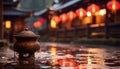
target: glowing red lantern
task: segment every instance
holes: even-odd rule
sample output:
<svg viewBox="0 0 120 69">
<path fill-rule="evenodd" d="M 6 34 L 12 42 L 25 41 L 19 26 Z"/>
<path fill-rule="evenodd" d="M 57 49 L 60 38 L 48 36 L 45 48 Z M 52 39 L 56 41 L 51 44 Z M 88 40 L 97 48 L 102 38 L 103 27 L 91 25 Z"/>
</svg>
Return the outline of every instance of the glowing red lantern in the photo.
<svg viewBox="0 0 120 69">
<path fill-rule="evenodd" d="M 32 25 L 36 28 L 37 28 L 41 27 L 42 23 L 41 23 L 38 21 L 37 21 Z"/>
<path fill-rule="evenodd" d="M 52 19 L 53 20 L 56 22 L 57 25 L 60 21 L 60 20 L 58 16 L 53 16 Z"/>
<path fill-rule="evenodd" d="M 60 19 L 62 22 L 66 22 L 68 20 L 68 16 L 66 14 L 62 14 L 61 16 L 60 14 Z"/>
<path fill-rule="evenodd" d="M 39 22 L 43 24 L 45 21 L 45 19 L 44 18 L 40 18 L 39 21 Z"/>
<path fill-rule="evenodd" d="M 71 11 L 67 13 L 69 19 L 72 20 L 76 17 L 76 14 L 72 11 Z"/>
<path fill-rule="evenodd" d="M 99 6 L 95 4 L 91 4 L 91 5 L 87 7 L 87 10 L 94 14 L 96 12 L 100 10 L 100 7 Z"/>
<path fill-rule="evenodd" d="M 45 21 L 45 19 L 43 18 L 41 18 L 33 24 L 34 28 L 38 28 L 42 26 Z"/>
<path fill-rule="evenodd" d="M 107 4 L 107 8 L 110 10 L 115 11 L 120 9 L 120 2 L 119 2 L 115 0 L 111 0 L 113 1 L 109 1 Z"/>
<path fill-rule="evenodd" d="M 76 10 L 76 13 L 79 18 L 84 18 L 82 17 L 86 16 L 86 11 L 82 8 L 78 8 L 80 9 Z"/>
</svg>

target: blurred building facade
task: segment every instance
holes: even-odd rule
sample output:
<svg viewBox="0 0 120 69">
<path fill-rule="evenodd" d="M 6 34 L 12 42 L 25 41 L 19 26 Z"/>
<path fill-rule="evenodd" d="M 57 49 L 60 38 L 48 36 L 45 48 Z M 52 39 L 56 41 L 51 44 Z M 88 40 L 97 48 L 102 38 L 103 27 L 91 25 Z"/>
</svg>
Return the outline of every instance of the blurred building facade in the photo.
<svg viewBox="0 0 120 69">
<path fill-rule="evenodd" d="M 108 8 L 107 4 L 115 0 L 103 0 L 105 1 L 97 0 L 77 0 L 75 1 L 70 1 L 62 3 L 60 3 L 56 6 L 53 5 L 53 6 L 49 8 L 48 12 L 47 12 L 41 17 L 45 17 L 48 21 L 48 24 L 49 26 L 46 31 L 42 31 L 45 32 L 44 36 L 45 35 L 47 31 L 48 34 L 47 35 L 51 37 L 59 39 L 60 38 L 70 39 L 77 38 L 83 39 L 86 38 L 93 38 L 97 39 L 98 38 L 102 39 L 107 38 L 107 39 L 110 38 L 112 39 L 113 38 L 119 39 L 120 37 L 119 29 L 120 25 L 120 9 L 117 9 L 113 11 L 112 9 L 109 9 L 110 5 Z M 76 14 L 76 11 L 81 8 L 84 9 L 86 12 L 82 14 L 87 14 L 81 18 L 77 15 L 75 15 L 76 17 L 71 20 L 68 17 L 70 16 L 69 12 L 71 12 L 71 11 Z M 91 12 L 93 13 L 87 11 L 91 11 L 88 8 L 88 7 L 91 8 L 90 5 L 94 4 L 95 5 L 99 8 L 94 8 L 95 11 L 95 9 L 99 9 L 94 12 L 95 13 Z M 67 19 L 63 22 L 60 17 L 64 14 L 68 16 L 64 16 L 61 18 L 65 19 Z M 58 17 L 58 21 L 60 22 L 55 21 L 54 17 Z M 116 7 L 120 5 L 119 1 L 116 1 L 119 3 Z M 71 15 L 72 17 L 72 14 Z M 40 33 L 41 35 L 41 32 Z"/>
<path fill-rule="evenodd" d="M 64 0 L 53 0 L 55 1 L 49 0 L 41 0 L 37 1 L 31 0 L 4 0 L 3 6 L 5 7 L 4 10 L 4 24 L 6 20 L 7 21 L 11 20 L 11 28 L 9 29 L 5 28 L 5 31 L 11 35 L 13 35 L 22 30 L 26 26 L 31 28 L 31 30 L 38 34 L 42 36 L 46 36 L 54 38 L 120 38 L 119 33 L 120 22 L 120 18 L 119 16 L 120 10 L 118 10 L 114 13 L 111 9 L 110 11 L 107 6 L 106 6 L 108 2 L 113 1 L 111 0 L 74 0 L 68 0 L 70 1 Z M 92 4 L 94 4 L 98 6 L 99 7 L 99 11 L 97 11 L 93 14 L 94 13 L 89 13 L 87 8 Z M 81 8 L 84 9 L 85 12 L 82 14 L 87 14 L 81 18 L 82 17 L 79 17 L 77 10 Z M 55 16 L 59 17 L 59 21 L 60 22 L 56 23 L 51 19 Z M 64 22 L 61 20 L 63 17 L 60 15 L 64 14 L 68 15 L 64 18 L 67 18 Z M 71 12 L 75 14 L 75 17 L 71 19 L 67 17 L 73 15 L 69 12 Z M 9 2 L 9 6 L 8 4 Z M 9 32 L 10 31 L 12 32 Z M 13 34 L 10 34 L 11 33 Z"/>
<path fill-rule="evenodd" d="M 4 31 L 3 29 L 4 37 L 5 39 L 9 39 L 13 40 L 13 35 L 17 34 L 19 32 L 25 28 L 26 27 L 30 27 L 31 29 L 31 30 L 35 31 L 33 25 L 33 23 L 40 17 L 34 17 L 33 14 L 35 12 L 41 11 L 42 10 L 50 5 L 51 5 L 51 0 L 41 0 L 37 1 L 31 0 L 3 0 L 3 4 L 2 2 L 3 8 L 3 25 Z"/>
<path fill-rule="evenodd" d="M 29 16 L 30 12 L 22 11 L 20 11 L 14 8 L 18 7 L 17 6 L 19 2 L 19 0 L 3 0 L 3 23 L 4 33 L 3 31 L 4 35 L 4 39 L 10 40 L 9 39 L 11 40 L 13 38 L 13 34 L 14 35 L 20 31 L 24 28 L 26 23 L 25 23 L 24 19 Z"/>
</svg>

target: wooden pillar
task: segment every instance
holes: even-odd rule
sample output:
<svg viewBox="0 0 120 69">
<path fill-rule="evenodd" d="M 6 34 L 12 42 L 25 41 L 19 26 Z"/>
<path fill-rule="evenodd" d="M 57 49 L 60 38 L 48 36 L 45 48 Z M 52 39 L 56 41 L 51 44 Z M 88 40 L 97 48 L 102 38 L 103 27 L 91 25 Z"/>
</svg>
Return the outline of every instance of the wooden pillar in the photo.
<svg viewBox="0 0 120 69">
<path fill-rule="evenodd" d="M 94 14 L 92 17 L 92 24 L 96 24 L 96 16 Z"/>
<path fill-rule="evenodd" d="M 3 0 L 0 0 L 0 39 L 3 39 L 4 37 L 4 32 L 3 29 L 4 31 L 3 20 Z"/>
</svg>

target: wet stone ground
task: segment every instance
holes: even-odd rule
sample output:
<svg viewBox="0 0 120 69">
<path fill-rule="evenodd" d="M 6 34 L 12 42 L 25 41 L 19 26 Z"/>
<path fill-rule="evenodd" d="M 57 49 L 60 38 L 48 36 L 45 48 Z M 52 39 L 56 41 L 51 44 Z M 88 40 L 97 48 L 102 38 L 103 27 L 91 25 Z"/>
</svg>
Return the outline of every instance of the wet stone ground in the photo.
<svg viewBox="0 0 120 69">
<path fill-rule="evenodd" d="M 37 69 L 41 68 L 39 69 L 120 69 L 120 47 L 111 46 L 107 46 L 87 45 L 68 44 L 54 43 L 40 43 L 41 49 L 35 53 L 35 68 Z M 18 54 L 15 52 L 9 47 L 0 47 L 0 69 L 14 69 L 18 62 Z M 24 69 L 30 69 L 30 68 L 29 64 L 28 67 L 26 62 L 26 65 Z M 32 68 L 32 65 L 31 66 Z"/>
</svg>

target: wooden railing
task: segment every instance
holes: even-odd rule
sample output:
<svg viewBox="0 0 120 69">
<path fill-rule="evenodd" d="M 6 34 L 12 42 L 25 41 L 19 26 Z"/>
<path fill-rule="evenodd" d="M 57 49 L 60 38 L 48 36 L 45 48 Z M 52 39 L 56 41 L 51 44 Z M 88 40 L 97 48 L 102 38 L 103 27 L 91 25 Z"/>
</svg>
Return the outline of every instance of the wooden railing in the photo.
<svg viewBox="0 0 120 69">
<path fill-rule="evenodd" d="M 84 27 L 75 28 L 67 29 L 53 29 L 49 31 L 49 35 L 52 37 L 63 38 L 76 38 L 74 37 L 79 38 L 120 38 L 120 23 L 116 23 L 112 24 L 100 24 L 102 25 L 94 24 L 91 25 L 89 24 Z"/>
</svg>

